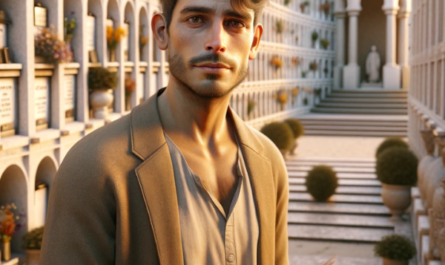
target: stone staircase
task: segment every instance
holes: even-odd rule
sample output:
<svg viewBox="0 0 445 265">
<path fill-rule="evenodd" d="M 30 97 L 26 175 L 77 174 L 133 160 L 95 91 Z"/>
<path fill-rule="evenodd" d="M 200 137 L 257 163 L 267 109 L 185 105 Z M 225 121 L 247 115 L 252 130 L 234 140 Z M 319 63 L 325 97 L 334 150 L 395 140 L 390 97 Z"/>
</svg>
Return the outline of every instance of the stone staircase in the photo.
<svg viewBox="0 0 445 265">
<path fill-rule="evenodd" d="M 381 186 L 374 172 L 375 160 L 369 159 L 301 158 L 295 157 L 286 162 L 289 176 L 289 187 L 290 191 L 288 221 L 289 245 L 290 264 L 319 264 L 333 256 L 328 250 L 336 248 L 331 244 L 346 244 L 345 250 L 332 250 L 338 256 L 336 264 L 373 264 L 378 265 L 382 264 L 380 258 L 370 257 L 360 257 L 354 256 L 350 249 L 355 245 L 363 245 L 367 247 L 367 251 L 372 253 L 373 244 L 379 241 L 381 237 L 401 230 L 400 226 L 410 227 L 409 221 L 399 225 L 390 221 L 390 214 L 387 208 L 383 205 L 381 197 Z M 325 203 L 315 202 L 307 192 L 304 184 L 307 173 L 313 166 L 322 164 L 332 166 L 337 173 L 339 184 L 335 194 Z M 316 251 L 316 255 L 307 255 L 311 250 L 304 247 L 312 241 L 316 242 L 315 246 L 325 244 L 326 246 Z M 302 249 L 295 249 L 294 245 L 300 245 Z"/>
<path fill-rule="evenodd" d="M 335 90 L 313 108 L 310 113 L 302 115 L 298 117 L 305 127 L 305 135 L 339 136 L 398 137 L 406 137 L 408 124 L 407 107 L 407 91 L 403 90 L 384 90 L 359 89 L 355 90 Z"/>
</svg>

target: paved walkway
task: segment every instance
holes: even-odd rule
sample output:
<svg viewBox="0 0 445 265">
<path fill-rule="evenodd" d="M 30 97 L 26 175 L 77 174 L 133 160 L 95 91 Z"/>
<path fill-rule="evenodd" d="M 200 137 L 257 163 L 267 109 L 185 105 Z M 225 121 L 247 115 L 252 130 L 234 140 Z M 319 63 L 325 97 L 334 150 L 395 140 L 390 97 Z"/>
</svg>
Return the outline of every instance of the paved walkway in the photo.
<svg viewBox="0 0 445 265">
<path fill-rule="evenodd" d="M 289 158 L 287 162 L 289 177 L 290 196 L 288 222 L 289 240 L 289 256 L 291 264 L 306 265 L 318 265 L 336 255 L 336 264 L 353 265 L 367 264 L 372 265 L 382 264 L 381 259 L 375 257 L 373 251 L 374 243 L 380 240 L 382 236 L 394 233 L 401 233 L 412 237 L 410 226 L 409 215 L 405 222 L 394 223 L 389 220 L 390 215 L 388 209 L 383 205 L 380 195 L 381 187 L 374 173 L 375 162 L 374 153 L 378 146 L 385 138 L 304 136 L 300 140 L 296 155 Z M 313 202 L 310 195 L 306 193 L 304 183 L 307 172 L 315 165 L 323 164 L 332 166 L 338 175 L 340 184 L 334 196 L 326 203 L 319 203 Z M 413 260 L 410 264 L 415 264 Z"/>
</svg>

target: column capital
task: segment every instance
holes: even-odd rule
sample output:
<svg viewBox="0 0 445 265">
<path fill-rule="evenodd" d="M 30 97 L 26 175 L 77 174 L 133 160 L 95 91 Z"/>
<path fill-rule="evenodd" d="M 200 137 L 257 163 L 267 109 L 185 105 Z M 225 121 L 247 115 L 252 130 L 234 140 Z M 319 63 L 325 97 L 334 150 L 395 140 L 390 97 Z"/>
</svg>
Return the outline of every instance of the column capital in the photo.
<svg viewBox="0 0 445 265">
<path fill-rule="evenodd" d="M 358 16 L 360 12 L 361 11 L 354 10 L 350 10 L 352 11 L 348 11 L 349 18 L 350 17 Z"/>
<path fill-rule="evenodd" d="M 409 16 L 411 12 L 409 11 L 405 11 L 399 10 L 399 11 L 397 15 L 398 18 L 403 19 L 409 17 Z"/>
<path fill-rule="evenodd" d="M 382 8 L 388 16 L 389 14 L 386 12 L 391 11 L 398 11 L 399 9 L 399 7 L 398 0 L 384 0 L 384 4 Z"/>
<path fill-rule="evenodd" d="M 358 16 L 358 13 L 362 10 L 361 5 L 361 0 L 347 0 L 347 6 L 346 11 L 347 11 L 349 15 L 354 15 L 350 13 L 356 13 Z"/>
<path fill-rule="evenodd" d="M 343 13 L 345 12 L 345 8 L 344 1 L 342 0 L 335 0 L 334 7 L 334 13 Z"/>
<path fill-rule="evenodd" d="M 396 15 L 398 11 L 398 9 L 383 9 L 385 14 L 388 15 Z"/>
<path fill-rule="evenodd" d="M 334 13 L 336 18 L 338 19 L 342 19 L 346 17 L 346 12 L 336 12 Z"/>
</svg>

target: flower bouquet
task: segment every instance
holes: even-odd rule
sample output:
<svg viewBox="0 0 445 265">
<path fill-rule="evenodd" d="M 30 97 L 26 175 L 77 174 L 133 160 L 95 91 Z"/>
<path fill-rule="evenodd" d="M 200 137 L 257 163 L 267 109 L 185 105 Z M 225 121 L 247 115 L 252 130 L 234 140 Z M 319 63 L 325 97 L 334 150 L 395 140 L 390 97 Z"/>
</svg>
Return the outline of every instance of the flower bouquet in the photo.
<svg viewBox="0 0 445 265">
<path fill-rule="evenodd" d="M 125 29 L 122 27 L 118 27 L 114 30 L 112 26 L 108 26 L 107 29 L 107 44 L 110 54 L 110 61 L 115 61 L 115 49 L 122 39 L 122 37 L 125 37 L 126 35 Z"/>
<path fill-rule="evenodd" d="M 6 261 L 10 259 L 10 255 L 11 251 L 10 246 L 10 242 L 15 232 L 19 230 L 23 225 L 23 224 L 17 221 L 21 219 L 19 218 L 24 216 L 24 214 L 19 214 L 15 211 L 17 211 L 17 207 L 14 203 L 10 204 L 9 203 L 0 207 L 0 236 L 2 243 L 2 251 L 3 255 L 2 259 Z"/>
<path fill-rule="evenodd" d="M 52 24 L 49 29 L 47 28 L 43 29 L 40 33 L 35 36 L 35 55 L 43 57 L 47 61 L 51 63 L 61 62 L 60 63 L 68 62 L 72 61 L 72 53 L 68 45 L 64 41 L 59 39 L 55 28 Z"/>
<path fill-rule="evenodd" d="M 274 56 L 271 60 L 271 62 L 270 62 L 272 66 L 273 66 L 277 69 L 282 67 L 283 66 L 283 62 L 278 56 Z"/>
</svg>

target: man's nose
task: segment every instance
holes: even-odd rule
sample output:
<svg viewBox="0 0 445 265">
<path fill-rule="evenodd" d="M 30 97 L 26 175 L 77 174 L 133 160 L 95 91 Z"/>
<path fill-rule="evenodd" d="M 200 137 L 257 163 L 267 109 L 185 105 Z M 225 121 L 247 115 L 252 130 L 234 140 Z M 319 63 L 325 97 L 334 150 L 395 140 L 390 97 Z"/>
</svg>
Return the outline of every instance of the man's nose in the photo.
<svg viewBox="0 0 445 265">
<path fill-rule="evenodd" d="M 226 32 L 224 26 L 222 22 L 215 22 L 209 29 L 208 35 L 211 36 L 207 40 L 205 44 L 205 47 L 206 51 L 212 51 L 212 53 L 214 53 L 225 52 L 226 48 Z"/>
</svg>

